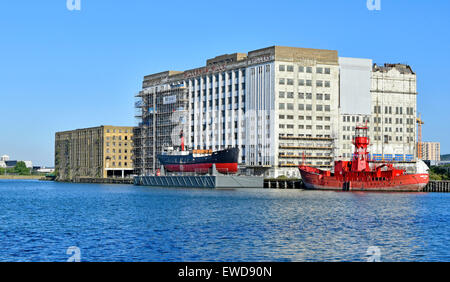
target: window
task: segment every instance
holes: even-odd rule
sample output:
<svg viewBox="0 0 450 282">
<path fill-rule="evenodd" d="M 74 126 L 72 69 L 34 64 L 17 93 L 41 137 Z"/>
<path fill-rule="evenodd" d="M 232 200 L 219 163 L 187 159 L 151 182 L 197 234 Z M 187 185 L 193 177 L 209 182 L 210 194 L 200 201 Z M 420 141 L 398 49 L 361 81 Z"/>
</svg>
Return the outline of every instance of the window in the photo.
<svg viewBox="0 0 450 282">
<path fill-rule="evenodd" d="M 330 68 L 325 68 L 325 74 L 330 74 Z"/>
<path fill-rule="evenodd" d="M 319 100 L 323 100 L 323 94 L 317 93 L 316 95 L 316 99 Z"/>
<path fill-rule="evenodd" d="M 298 104 L 298 110 L 304 110 L 304 104 Z"/>
<path fill-rule="evenodd" d="M 294 93 L 292 92 L 287 92 L 287 98 L 294 98 Z"/>
<path fill-rule="evenodd" d="M 330 94 L 325 94 L 325 100 L 330 100 Z"/>
<path fill-rule="evenodd" d="M 304 93 L 298 93 L 298 98 L 300 99 L 304 99 Z"/>
<path fill-rule="evenodd" d="M 292 65 L 288 65 L 287 67 L 287 71 L 289 72 L 293 72 L 294 71 L 294 67 Z"/>
<path fill-rule="evenodd" d="M 312 86 L 312 80 L 306 80 L 306 86 Z"/>
<path fill-rule="evenodd" d="M 325 87 L 329 88 L 330 86 L 330 81 L 325 81 Z"/>
<path fill-rule="evenodd" d="M 300 86 L 304 86 L 305 84 L 305 80 L 303 79 L 299 79 L 298 82 L 299 87 Z"/>
<path fill-rule="evenodd" d="M 280 78 L 279 80 L 279 84 L 282 85 L 286 84 L 285 83 L 285 79 L 284 78 Z"/>
<path fill-rule="evenodd" d="M 318 111 L 322 111 L 323 110 L 323 106 L 321 105 L 316 105 L 316 110 Z"/>
<path fill-rule="evenodd" d="M 319 87 L 323 87 L 323 81 L 321 80 L 317 80 L 316 82 L 316 86 Z"/>
<path fill-rule="evenodd" d="M 294 108 L 293 103 L 287 103 L 287 109 L 289 110 L 293 110 Z"/>
<path fill-rule="evenodd" d="M 287 79 L 287 85 L 293 85 L 293 79 Z"/>
<path fill-rule="evenodd" d="M 305 70 L 303 66 L 299 66 L 298 71 L 300 72 L 304 72 Z"/>
<path fill-rule="evenodd" d="M 312 98 L 312 93 L 306 93 L 306 99 L 307 99 L 311 100 Z"/>
<path fill-rule="evenodd" d="M 280 91 L 279 94 L 279 98 L 284 98 L 285 96 L 285 92 L 284 91 Z"/>
<path fill-rule="evenodd" d="M 312 109 L 312 105 L 310 104 L 306 104 L 306 109 L 307 111 L 311 111 Z"/>
<path fill-rule="evenodd" d="M 306 69 L 306 73 L 312 73 L 312 67 L 307 67 Z"/>
<path fill-rule="evenodd" d="M 323 68 L 321 67 L 317 67 L 316 69 L 316 73 L 321 74 L 323 73 Z"/>
<path fill-rule="evenodd" d="M 285 65 L 279 65 L 279 71 L 285 71 Z"/>
<path fill-rule="evenodd" d="M 286 109 L 285 108 L 285 104 L 284 103 L 280 103 L 279 105 L 279 109 L 282 110 Z"/>
</svg>

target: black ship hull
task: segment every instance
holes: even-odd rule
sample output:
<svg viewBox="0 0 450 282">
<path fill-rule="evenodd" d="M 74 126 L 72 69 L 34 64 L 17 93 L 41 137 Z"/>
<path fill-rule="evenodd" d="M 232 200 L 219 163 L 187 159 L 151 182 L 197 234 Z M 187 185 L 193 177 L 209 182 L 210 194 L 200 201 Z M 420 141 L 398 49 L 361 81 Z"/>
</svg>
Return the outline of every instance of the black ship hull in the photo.
<svg viewBox="0 0 450 282">
<path fill-rule="evenodd" d="M 231 148 L 214 152 L 211 155 L 196 157 L 191 153 L 187 155 L 158 155 L 158 160 L 164 167 L 166 171 L 175 172 L 195 172 L 200 174 L 209 173 L 214 163 L 217 171 L 226 174 L 233 174 L 237 172 L 238 168 L 238 162 L 239 148 Z"/>
</svg>

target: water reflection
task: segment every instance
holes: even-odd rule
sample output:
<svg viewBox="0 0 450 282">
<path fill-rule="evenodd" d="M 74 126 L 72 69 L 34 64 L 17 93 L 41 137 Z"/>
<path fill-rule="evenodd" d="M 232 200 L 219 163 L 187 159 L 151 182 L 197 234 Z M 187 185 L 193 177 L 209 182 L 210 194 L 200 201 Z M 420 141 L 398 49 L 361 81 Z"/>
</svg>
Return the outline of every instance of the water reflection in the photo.
<svg viewBox="0 0 450 282">
<path fill-rule="evenodd" d="M 66 249 L 70 246 L 80 247 L 83 261 L 366 261 L 369 246 L 377 246 L 380 250 L 381 261 L 450 261 L 450 249 L 447 243 L 450 237 L 449 224 L 449 195 L 437 193 L 424 194 L 412 193 L 351 193 L 286 190 L 207 190 L 161 189 L 115 185 L 92 185 L 29 181 L 0 181 L 0 255 L 0 261 L 63 261 L 67 260 Z"/>
</svg>

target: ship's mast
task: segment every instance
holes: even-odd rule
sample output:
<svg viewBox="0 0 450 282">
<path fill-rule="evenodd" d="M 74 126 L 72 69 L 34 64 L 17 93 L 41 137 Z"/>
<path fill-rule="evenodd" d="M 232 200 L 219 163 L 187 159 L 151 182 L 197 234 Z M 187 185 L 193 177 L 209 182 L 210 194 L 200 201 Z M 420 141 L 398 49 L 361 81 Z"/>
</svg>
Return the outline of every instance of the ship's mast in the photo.
<svg viewBox="0 0 450 282">
<path fill-rule="evenodd" d="M 181 151 L 184 151 L 185 149 L 184 138 L 184 134 L 182 129 L 180 133 L 181 143 Z"/>
</svg>

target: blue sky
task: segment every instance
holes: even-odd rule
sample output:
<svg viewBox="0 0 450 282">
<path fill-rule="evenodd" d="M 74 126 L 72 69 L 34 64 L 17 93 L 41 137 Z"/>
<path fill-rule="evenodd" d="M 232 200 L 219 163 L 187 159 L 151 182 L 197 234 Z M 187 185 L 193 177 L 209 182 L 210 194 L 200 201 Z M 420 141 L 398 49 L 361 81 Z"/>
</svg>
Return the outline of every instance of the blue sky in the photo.
<svg viewBox="0 0 450 282">
<path fill-rule="evenodd" d="M 65 0 L 40 1 L 0 0 L 0 106 L 2 113 L 0 123 L 0 154 L 8 154 L 14 159 L 28 159 L 39 165 L 54 165 L 54 132 L 106 124 L 117 125 L 134 125 L 134 94 L 138 92 L 144 75 L 169 69 L 182 70 L 202 66 L 207 59 L 225 53 L 244 52 L 274 45 L 338 50 L 339 56 L 369 58 L 380 64 L 387 62 L 401 62 L 410 64 L 418 77 L 418 108 L 425 122 L 423 133 L 424 141 L 440 141 L 442 153 L 450 153 L 450 87 L 449 78 L 450 53 L 449 18 L 450 1 L 381 0 L 381 11 L 368 11 L 365 0 L 305 1 L 242 1 L 215 1 L 81 0 L 81 11 L 68 11 Z"/>
</svg>

